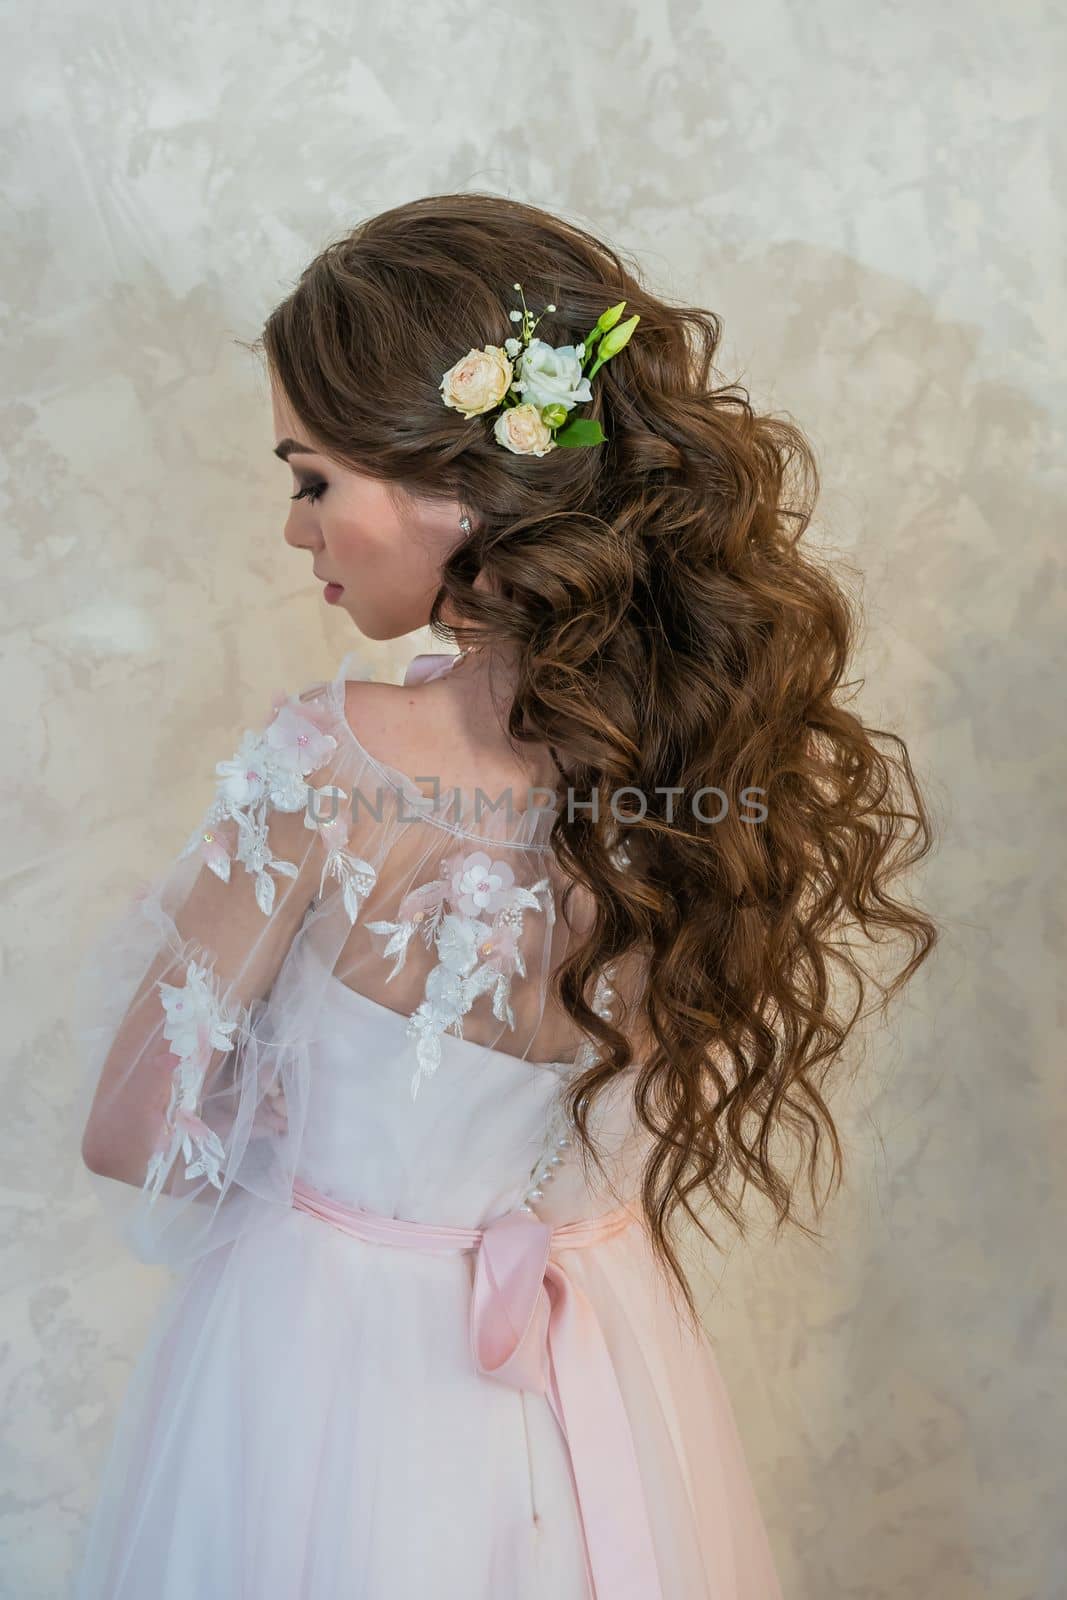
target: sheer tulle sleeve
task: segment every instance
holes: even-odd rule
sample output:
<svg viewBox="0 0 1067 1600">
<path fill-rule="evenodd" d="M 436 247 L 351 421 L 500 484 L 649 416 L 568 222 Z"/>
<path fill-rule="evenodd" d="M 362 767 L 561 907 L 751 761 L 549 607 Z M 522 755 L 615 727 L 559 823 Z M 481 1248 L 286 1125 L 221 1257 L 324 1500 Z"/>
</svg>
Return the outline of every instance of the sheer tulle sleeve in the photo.
<svg viewBox="0 0 1067 1600">
<path fill-rule="evenodd" d="M 319 932 L 320 939 L 342 945 L 374 874 L 347 849 L 347 816 L 340 799 L 353 774 L 324 684 L 280 701 L 264 727 L 247 731 L 233 756 L 216 763 L 216 796 L 168 868 L 92 940 L 76 975 L 72 1023 L 80 1071 L 72 1128 L 95 1190 L 123 1240 L 142 1260 L 178 1267 L 289 1203 L 308 1088 L 308 1045 L 317 1003 L 314 970 L 298 976 L 285 964 L 297 933 L 324 898 L 337 902 L 338 912 Z M 334 965 L 325 946 L 322 975 Z"/>
</svg>

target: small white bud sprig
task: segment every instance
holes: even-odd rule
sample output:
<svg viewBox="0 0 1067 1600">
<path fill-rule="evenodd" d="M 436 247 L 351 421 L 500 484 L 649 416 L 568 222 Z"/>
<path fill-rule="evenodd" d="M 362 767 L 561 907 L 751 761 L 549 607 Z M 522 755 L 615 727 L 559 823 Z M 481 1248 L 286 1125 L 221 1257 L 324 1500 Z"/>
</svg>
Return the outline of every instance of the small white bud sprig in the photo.
<svg viewBox="0 0 1067 1600">
<path fill-rule="evenodd" d="M 514 453 L 541 456 L 558 447 L 596 446 L 607 441 L 597 418 L 568 418 L 575 406 L 592 398 L 590 382 L 604 365 L 628 343 L 641 317 L 637 313 L 620 323 L 625 299 L 604 311 L 581 343 L 554 347 L 535 337 L 538 322 L 528 309 L 520 282 L 514 284 L 524 309 L 509 312 L 510 321 L 521 323 L 521 337 L 505 339 L 504 345 L 472 349 L 441 377 L 440 388 L 444 403 L 469 418 L 500 408 L 493 428 L 496 441 Z M 556 312 L 555 303 L 549 303 L 542 314 Z"/>
</svg>

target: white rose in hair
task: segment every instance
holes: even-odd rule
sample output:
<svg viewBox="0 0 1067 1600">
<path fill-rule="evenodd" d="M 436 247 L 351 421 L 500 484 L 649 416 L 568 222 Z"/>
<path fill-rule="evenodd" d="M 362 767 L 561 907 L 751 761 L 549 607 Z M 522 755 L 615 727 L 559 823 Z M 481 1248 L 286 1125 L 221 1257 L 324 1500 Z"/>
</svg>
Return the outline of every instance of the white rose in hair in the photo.
<svg viewBox="0 0 1067 1600">
<path fill-rule="evenodd" d="M 524 403 L 517 406 L 506 408 L 496 420 L 493 431 L 496 441 L 514 453 L 541 456 L 556 448 L 551 431 L 542 419 L 538 407 L 530 403 Z"/>
<path fill-rule="evenodd" d="M 506 394 L 513 375 L 513 365 L 501 347 L 486 345 L 482 350 L 472 349 L 446 372 L 441 379 L 440 388 L 445 404 L 459 411 L 467 418 L 482 414 L 500 403 Z"/>
<path fill-rule="evenodd" d="M 532 338 L 518 362 L 517 375 L 511 387 L 522 394 L 524 400 L 540 408 L 552 404 L 562 404 L 569 412 L 575 405 L 592 399 L 589 379 L 582 375 L 581 366 L 584 344 L 580 353 L 574 344 L 554 348 L 541 339 Z"/>
</svg>

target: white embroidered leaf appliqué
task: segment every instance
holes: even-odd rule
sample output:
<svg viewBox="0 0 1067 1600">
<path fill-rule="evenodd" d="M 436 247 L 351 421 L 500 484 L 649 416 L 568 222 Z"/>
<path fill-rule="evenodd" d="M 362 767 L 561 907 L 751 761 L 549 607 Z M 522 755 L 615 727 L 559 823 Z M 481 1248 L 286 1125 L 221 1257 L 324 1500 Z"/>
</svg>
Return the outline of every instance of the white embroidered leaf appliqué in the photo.
<svg viewBox="0 0 1067 1600">
<path fill-rule="evenodd" d="M 310 803 L 305 811 L 304 826 L 317 830 L 326 847 L 327 855 L 320 878 L 319 893 L 321 897 L 327 877 L 336 877 L 342 886 L 342 900 L 350 922 L 355 923 L 362 905 L 377 880 L 377 872 L 373 865 L 347 849 L 349 831 L 340 809 L 345 792 L 336 786 L 328 785 L 314 791 L 314 810 Z"/>
<path fill-rule="evenodd" d="M 232 860 L 239 861 L 253 878 L 256 903 L 265 916 L 271 916 L 275 901 L 275 876 L 297 877 L 297 865 L 272 854 L 268 822 L 271 810 L 295 812 L 307 807 L 308 775 L 324 766 L 337 746 L 336 738 L 321 729 L 309 712 L 288 699 L 277 706 L 272 721 L 262 733 L 247 729 L 233 758 L 216 764 L 216 796 L 200 826 L 180 854 L 180 858 L 195 852 L 222 881 L 229 882 Z"/>
<path fill-rule="evenodd" d="M 157 984 L 166 1018 L 163 1034 L 177 1060 L 171 1075 L 171 1093 L 160 1136 L 148 1165 L 143 1186 L 153 1205 L 179 1153 L 184 1159 L 186 1179 L 205 1174 L 210 1183 L 221 1190 L 220 1168 L 226 1152 L 216 1133 L 200 1117 L 200 1097 L 205 1074 L 214 1050 L 229 1051 L 233 1046 L 232 1036 L 239 1019 L 224 1011 L 213 971 L 191 959 L 186 966 L 186 978 L 182 985 Z"/>
<path fill-rule="evenodd" d="M 419 932 L 428 948 L 436 945 L 436 962 L 427 976 L 423 1001 L 409 1019 L 407 1035 L 415 1040 L 417 1065 L 412 1081 L 412 1098 L 416 1097 L 422 1076 L 432 1074 L 441 1062 L 441 1036 L 448 1032 L 461 1039 L 463 1018 L 481 994 L 492 992 L 493 1015 L 512 1029 L 515 1024 L 509 997 L 513 977 L 527 972 L 519 946 L 525 910 L 553 910 L 548 877 L 529 888 L 516 884 L 509 863 L 491 858 L 483 849 L 442 859 L 442 876 L 409 892 L 400 903 L 398 920 L 367 923 L 368 931 L 389 936 L 382 954 L 398 958 L 386 981 L 391 981 L 403 967 L 411 938 Z"/>
</svg>

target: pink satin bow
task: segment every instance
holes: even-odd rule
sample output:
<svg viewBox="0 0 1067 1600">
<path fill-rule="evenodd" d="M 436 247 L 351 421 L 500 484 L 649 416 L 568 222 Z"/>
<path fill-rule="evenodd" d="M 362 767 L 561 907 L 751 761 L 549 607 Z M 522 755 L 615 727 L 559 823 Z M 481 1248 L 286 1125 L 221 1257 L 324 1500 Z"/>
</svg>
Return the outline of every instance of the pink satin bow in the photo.
<svg viewBox="0 0 1067 1600">
<path fill-rule="evenodd" d="M 345 1206 L 295 1179 L 293 1205 L 369 1242 L 408 1246 L 437 1253 L 476 1250 L 471 1306 L 470 1343 L 476 1370 L 514 1388 L 545 1394 L 567 1442 L 584 1535 L 588 1578 L 595 1600 L 663 1600 L 641 1477 L 626 1409 L 608 1347 L 591 1301 L 554 1257 L 556 1252 L 590 1245 L 612 1237 L 636 1219 L 622 1207 L 599 1217 L 553 1227 L 521 1209 L 503 1214 L 480 1230 L 411 1222 Z"/>
</svg>

